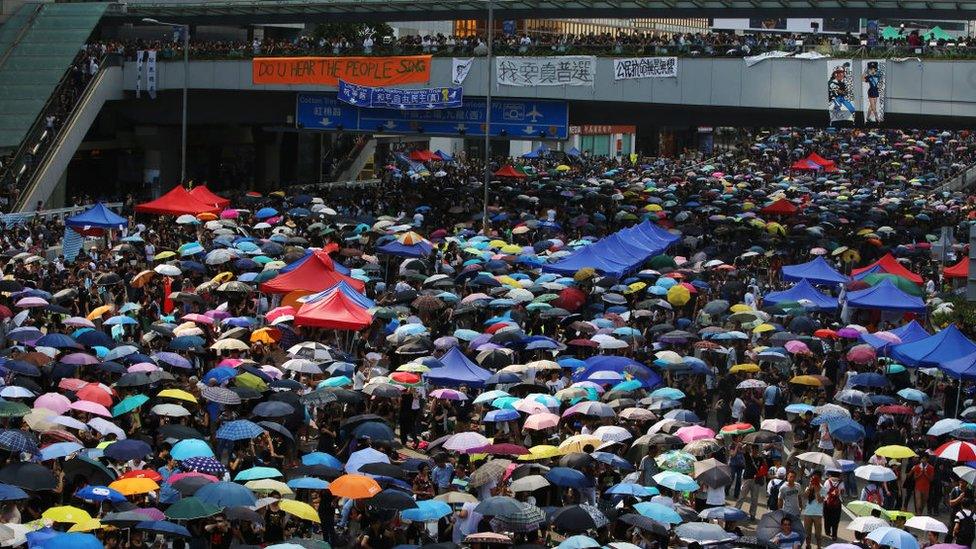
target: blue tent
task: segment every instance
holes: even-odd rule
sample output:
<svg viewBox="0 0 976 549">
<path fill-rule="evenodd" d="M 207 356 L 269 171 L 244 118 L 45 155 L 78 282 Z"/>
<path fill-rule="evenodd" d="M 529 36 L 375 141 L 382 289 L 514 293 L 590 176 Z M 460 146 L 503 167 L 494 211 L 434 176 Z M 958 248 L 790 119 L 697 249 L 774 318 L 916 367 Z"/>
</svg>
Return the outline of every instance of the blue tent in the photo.
<svg viewBox="0 0 976 549">
<path fill-rule="evenodd" d="M 573 372 L 572 376 L 573 382 L 585 380 L 595 373 L 601 371 L 612 371 L 624 374 L 629 374 L 634 379 L 640 381 L 645 388 L 653 388 L 661 384 L 662 379 L 659 374 L 647 366 L 627 357 L 612 355 L 597 355 L 585 359 L 586 366 Z"/>
<path fill-rule="evenodd" d="M 438 157 L 440 157 L 442 161 L 447 162 L 453 162 L 455 158 L 451 155 L 443 151 L 438 149 L 435 153 Z"/>
<path fill-rule="evenodd" d="M 972 381 L 976 380 L 976 352 L 943 363 L 939 365 L 939 369 L 951 378 Z"/>
<path fill-rule="evenodd" d="M 913 320 L 909 323 L 888 331 L 888 332 L 898 336 L 902 344 L 912 343 L 931 336 L 917 321 Z M 860 339 L 877 350 L 888 349 L 894 346 L 888 341 L 871 334 L 861 334 Z"/>
<path fill-rule="evenodd" d="M 571 147 L 570 149 L 566 151 L 566 155 L 573 157 L 577 157 L 581 156 L 581 151 L 575 147 Z"/>
<path fill-rule="evenodd" d="M 831 267 L 822 257 L 818 257 L 813 260 L 802 264 L 785 266 L 782 269 L 782 278 L 785 280 L 795 280 L 806 279 L 815 284 L 823 284 L 828 285 L 848 282 L 849 278 Z"/>
<path fill-rule="evenodd" d="M 838 300 L 817 290 L 808 279 L 803 278 L 795 285 L 788 290 L 776 292 L 771 292 L 762 298 L 765 303 L 774 304 L 785 301 L 795 301 L 806 300 L 812 302 L 816 310 L 821 311 L 831 311 L 837 309 L 838 305 Z"/>
<path fill-rule="evenodd" d="M 619 277 L 628 272 L 635 270 L 639 265 L 652 256 L 659 255 L 679 238 L 656 225 L 646 221 L 640 224 L 620 231 L 580 249 L 555 263 L 544 265 L 542 271 L 571 275 L 580 269 L 590 267 L 604 274 Z"/>
<path fill-rule="evenodd" d="M 341 291 L 354 302 L 365 308 L 371 308 L 376 307 L 375 302 L 359 292 L 345 281 L 341 281 L 322 291 L 304 298 L 304 303 L 312 303 L 330 295 L 334 291 Z"/>
<path fill-rule="evenodd" d="M 432 245 L 428 242 L 422 241 L 412 245 L 407 245 L 395 240 L 376 248 L 378 252 L 390 255 L 402 257 L 418 258 L 428 256 L 432 251 Z"/>
<path fill-rule="evenodd" d="M 457 347 L 453 347 L 439 359 L 445 366 L 435 368 L 424 374 L 424 378 L 430 383 L 438 386 L 457 387 L 464 385 L 474 388 L 480 388 L 484 386 L 486 380 L 493 374 L 468 359 Z"/>
<path fill-rule="evenodd" d="M 530 159 L 538 158 L 542 158 L 546 157 L 549 153 L 549 149 L 545 145 L 541 145 L 541 146 L 534 150 L 521 156 L 524 158 L 532 158 Z"/>
<path fill-rule="evenodd" d="M 976 344 L 970 340 L 957 329 L 955 325 L 951 325 L 929 337 L 910 343 L 905 343 L 891 347 L 891 356 L 905 365 L 920 367 L 936 367 L 972 354 L 976 352 Z"/>
<path fill-rule="evenodd" d="M 873 287 L 849 293 L 847 297 L 847 303 L 851 307 L 874 309 L 889 311 L 901 311 L 925 314 L 926 310 L 925 304 L 921 298 L 907 294 L 886 279 Z"/>
<path fill-rule="evenodd" d="M 128 225 L 127 219 L 115 213 L 99 202 L 87 210 L 81 213 L 66 219 L 65 224 L 70 227 L 86 231 L 94 229 L 110 230 L 120 230 Z"/>
</svg>

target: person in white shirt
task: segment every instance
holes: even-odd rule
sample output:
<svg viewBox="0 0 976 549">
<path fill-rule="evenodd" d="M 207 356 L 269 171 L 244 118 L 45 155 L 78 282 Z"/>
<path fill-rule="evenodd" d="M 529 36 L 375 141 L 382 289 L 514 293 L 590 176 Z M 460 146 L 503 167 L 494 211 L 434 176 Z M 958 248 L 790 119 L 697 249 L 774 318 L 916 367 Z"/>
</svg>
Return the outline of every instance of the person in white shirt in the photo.
<svg viewBox="0 0 976 549">
<path fill-rule="evenodd" d="M 744 402 L 741 398 L 737 396 L 732 404 L 731 410 L 731 414 L 734 420 L 737 422 L 741 421 L 745 410 L 746 406 Z"/>
</svg>

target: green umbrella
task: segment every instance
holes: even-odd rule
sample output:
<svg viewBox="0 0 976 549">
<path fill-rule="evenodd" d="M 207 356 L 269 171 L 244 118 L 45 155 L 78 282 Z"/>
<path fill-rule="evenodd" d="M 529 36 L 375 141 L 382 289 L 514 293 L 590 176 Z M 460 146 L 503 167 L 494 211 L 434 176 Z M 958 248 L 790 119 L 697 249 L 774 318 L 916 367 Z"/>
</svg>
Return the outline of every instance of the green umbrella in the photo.
<svg viewBox="0 0 976 549">
<path fill-rule="evenodd" d="M 143 394 L 138 394 L 127 397 L 112 408 L 112 414 L 114 418 L 130 412 L 134 410 L 148 401 L 149 397 Z"/>
<path fill-rule="evenodd" d="M 168 519 L 175 520 L 194 520 L 209 517 L 220 513 L 224 508 L 206 503 L 195 497 L 188 497 L 180 500 L 166 509 L 164 513 Z"/>
<path fill-rule="evenodd" d="M 861 280 L 870 286 L 874 286 L 886 280 L 888 280 L 899 289 L 908 294 L 918 297 L 922 297 L 922 289 L 916 284 L 906 279 L 893 274 L 885 273 L 871 273 Z"/>
<path fill-rule="evenodd" d="M 651 268 L 655 270 L 659 270 L 663 268 L 672 268 L 672 269 L 677 267 L 676 263 L 671 256 L 662 254 L 654 257 L 650 260 L 649 264 Z"/>
<path fill-rule="evenodd" d="M 265 392 L 268 388 L 266 382 L 257 376 L 249 372 L 245 372 L 234 378 L 234 381 L 237 386 L 249 388 L 259 392 Z"/>
<path fill-rule="evenodd" d="M 31 409 L 23 403 L 11 401 L 0 402 L 0 418 L 22 417 L 30 413 Z"/>
<path fill-rule="evenodd" d="M 887 26 L 882 29 L 881 36 L 884 39 L 888 40 L 897 39 L 901 37 L 900 30 L 890 26 Z"/>
</svg>

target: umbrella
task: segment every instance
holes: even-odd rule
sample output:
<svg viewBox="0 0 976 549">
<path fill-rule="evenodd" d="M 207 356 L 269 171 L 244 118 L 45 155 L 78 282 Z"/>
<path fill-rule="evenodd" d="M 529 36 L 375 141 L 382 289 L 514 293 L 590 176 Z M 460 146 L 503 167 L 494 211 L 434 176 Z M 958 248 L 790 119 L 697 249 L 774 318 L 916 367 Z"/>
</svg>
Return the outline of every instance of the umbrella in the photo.
<svg viewBox="0 0 976 549">
<path fill-rule="evenodd" d="M 469 486 L 476 488 L 491 482 L 496 482 L 502 478 L 512 461 L 504 459 L 492 459 L 474 471 L 469 478 Z"/>
<path fill-rule="evenodd" d="M 866 538 L 883 546 L 887 546 L 896 549 L 919 549 L 918 542 L 914 536 L 908 532 L 899 528 L 889 527 L 881 527 L 869 532 Z"/>
<path fill-rule="evenodd" d="M 153 453 L 152 447 L 148 444 L 138 439 L 125 439 L 110 444 L 104 451 L 105 456 L 120 462 L 138 459 Z"/>
<path fill-rule="evenodd" d="M 283 499 L 279 501 L 279 506 L 284 512 L 303 520 L 307 520 L 316 523 L 321 523 L 317 510 L 307 503 L 295 500 Z"/>
<path fill-rule="evenodd" d="M 50 469 L 38 464 L 20 462 L 16 462 L 7 465 L 0 469 L 0 482 L 15 486 L 27 491 L 54 490 L 58 483 Z"/>
<path fill-rule="evenodd" d="M 769 543 L 774 536 L 781 531 L 781 522 L 783 518 L 787 517 L 791 518 L 792 527 L 792 531 L 800 535 L 798 542 L 802 542 L 805 537 L 805 535 L 800 518 L 780 510 L 766 513 L 761 517 L 756 529 L 756 538 L 762 542 Z"/>
<path fill-rule="evenodd" d="M 402 519 L 410 520 L 416 522 L 426 522 L 435 521 L 451 514 L 452 510 L 451 506 L 444 502 L 435 500 L 416 501 L 417 507 L 405 510 L 400 513 Z"/>
<path fill-rule="evenodd" d="M 255 504 L 256 499 L 251 491 L 239 484 L 228 482 L 215 482 L 202 487 L 193 495 L 205 503 L 224 507 L 233 506 L 251 506 Z"/>
<path fill-rule="evenodd" d="M 165 513 L 166 517 L 172 520 L 193 520 L 212 516 L 220 512 L 222 508 L 219 506 L 209 504 L 196 497 L 185 497 L 180 500 L 166 509 Z"/>
<path fill-rule="evenodd" d="M 378 483 L 368 476 L 356 474 L 347 474 L 339 477 L 330 483 L 329 490 L 335 497 L 343 497 L 351 499 L 362 499 L 371 497 L 379 493 L 381 489 Z"/>
<path fill-rule="evenodd" d="M 415 508 L 417 505 L 411 494 L 395 489 L 385 489 L 366 500 L 368 505 L 377 509 L 393 510 L 398 511 Z"/>
<path fill-rule="evenodd" d="M 676 535 L 682 540 L 689 543 L 694 542 L 705 544 L 735 541 L 739 537 L 735 534 L 724 530 L 723 528 L 716 524 L 705 522 L 689 522 L 691 523 L 681 524 L 675 528 Z"/>
<path fill-rule="evenodd" d="M 582 505 L 573 505 L 561 508 L 552 517 L 550 522 L 554 529 L 561 532 L 576 533 L 584 532 L 588 530 L 594 530 L 606 526 L 609 522 L 605 514 L 596 507 L 584 504 Z"/>
</svg>

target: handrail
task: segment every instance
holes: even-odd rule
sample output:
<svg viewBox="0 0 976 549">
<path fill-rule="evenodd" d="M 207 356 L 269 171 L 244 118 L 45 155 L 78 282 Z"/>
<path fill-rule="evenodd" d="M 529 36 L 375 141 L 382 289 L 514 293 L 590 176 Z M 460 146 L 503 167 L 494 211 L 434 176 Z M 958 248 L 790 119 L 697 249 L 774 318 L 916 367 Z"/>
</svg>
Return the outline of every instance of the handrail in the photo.
<svg viewBox="0 0 976 549">
<path fill-rule="evenodd" d="M 10 46 L 2 56 L 0 56 L 0 69 L 4 66 L 9 57 L 14 50 L 19 45 L 33 25 L 43 8 L 44 4 L 42 3 L 38 3 L 30 17 L 24 26 L 18 33 L 17 37 L 12 41 Z"/>
<path fill-rule="evenodd" d="M 108 68 L 121 66 L 121 57 L 114 54 L 107 54 L 101 58 L 98 72 L 90 79 L 82 93 L 69 113 L 68 119 L 62 122 L 60 130 L 55 133 L 49 146 L 44 150 L 41 158 L 33 160 L 37 169 L 28 175 L 28 184 L 20 191 L 12 211 L 19 211 L 25 208 L 25 201 L 31 194 L 36 186 L 40 176 L 49 166 L 52 153 L 57 150 L 71 128 L 76 122 L 81 109 L 91 97 L 98 85 L 105 76 Z M 47 103 L 35 123 L 35 125 L 43 124 L 47 112 Z M 49 104 L 56 97 L 61 85 L 59 85 L 48 101 Z M 19 163 L 15 161 L 11 163 L 11 169 Z M 62 81 L 70 76 L 70 71 Z M 22 147 L 27 143 L 26 138 Z"/>
</svg>

